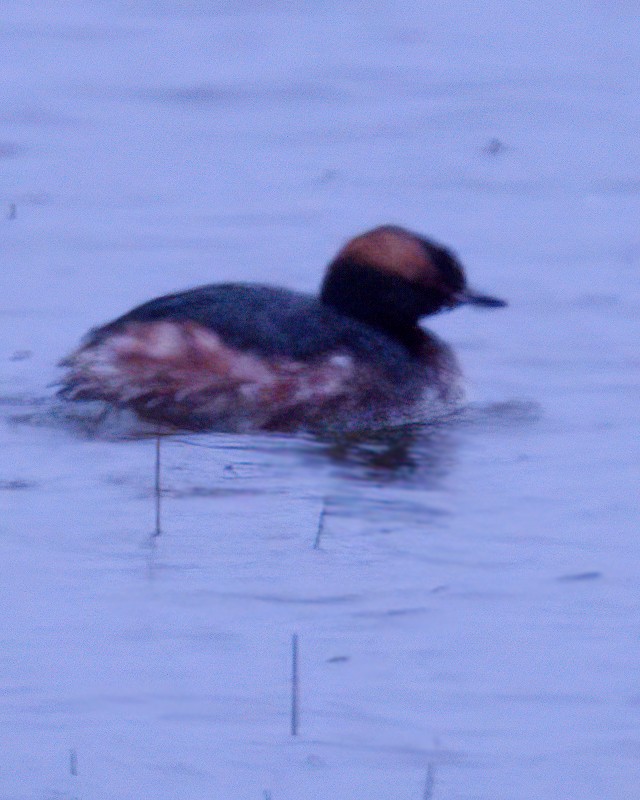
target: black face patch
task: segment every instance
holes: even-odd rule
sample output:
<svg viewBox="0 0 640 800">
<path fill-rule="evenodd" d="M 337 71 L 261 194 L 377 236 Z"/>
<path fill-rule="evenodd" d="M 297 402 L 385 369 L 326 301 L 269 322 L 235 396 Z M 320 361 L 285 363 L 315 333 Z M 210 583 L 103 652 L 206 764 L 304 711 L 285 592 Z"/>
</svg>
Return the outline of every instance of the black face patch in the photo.
<svg viewBox="0 0 640 800">
<path fill-rule="evenodd" d="M 441 251 L 435 256 L 444 263 L 445 273 L 443 279 L 430 285 L 411 281 L 399 275 L 381 271 L 375 268 L 344 257 L 333 262 L 321 289 L 321 299 L 324 304 L 335 309 L 344 316 L 359 320 L 387 334 L 412 350 L 416 339 L 418 320 L 449 306 L 458 285 L 464 285 L 464 276 L 454 259 L 445 251 Z"/>
<path fill-rule="evenodd" d="M 440 274 L 446 287 L 453 292 L 458 292 L 463 290 L 466 284 L 466 281 L 463 269 L 456 257 L 447 249 L 434 244 L 427 239 L 420 239 L 429 258 Z"/>
</svg>

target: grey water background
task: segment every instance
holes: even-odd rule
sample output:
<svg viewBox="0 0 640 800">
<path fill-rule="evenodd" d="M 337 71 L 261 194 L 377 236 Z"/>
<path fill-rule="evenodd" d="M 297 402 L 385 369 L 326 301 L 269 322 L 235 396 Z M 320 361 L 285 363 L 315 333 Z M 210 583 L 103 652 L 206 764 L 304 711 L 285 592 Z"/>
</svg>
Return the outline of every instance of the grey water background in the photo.
<svg viewBox="0 0 640 800">
<path fill-rule="evenodd" d="M 635 3 L 410 2 L 273 3 L 5 0 L 0 17 L 0 184 L 2 260 L 0 271 L 0 797 L 4 800 L 272 799 L 501 800 L 633 798 L 640 783 L 639 412 L 638 302 L 640 298 L 639 19 Z M 466 375 L 469 406 L 457 419 L 420 431 L 407 448 L 368 443 L 351 450 L 297 437 L 186 436 L 163 441 L 163 533 L 152 548 L 154 442 L 94 439 L 49 411 L 57 361 L 74 347 L 83 331 L 158 293 L 221 280 L 265 281 L 313 291 L 330 256 L 346 238 L 382 221 L 404 224 L 455 247 L 477 288 L 508 298 L 509 309 L 489 314 L 464 309 L 429 322 L 456 349 Z M 289 736 L 291 634 L 300 636 L 300 732 Z"/>
</svg>

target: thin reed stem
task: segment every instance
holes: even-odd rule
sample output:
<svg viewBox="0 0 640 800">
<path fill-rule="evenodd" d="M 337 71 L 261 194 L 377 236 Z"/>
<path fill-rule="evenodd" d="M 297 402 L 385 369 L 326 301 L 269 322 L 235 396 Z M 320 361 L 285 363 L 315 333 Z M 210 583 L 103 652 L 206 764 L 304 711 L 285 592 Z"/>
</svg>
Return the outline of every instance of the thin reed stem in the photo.
<svg viewBox="0 0 640 800">
<path fill-rule="evenodd" d="M 155 508 L 155 526 L 154 535 L 155 537 L 160 536 L 161 532 L 161 437 L 158 435 L 155 440 L 156 444 L 155 449 L 155 475 L 154 486 Z"/>
<path fill-rule="evenodd" d="M 298 660 L 299 638 L 296 632 L 292 637 L 291 664 L 291 735 L 294 736 L 298 735 L 299 714 L 299 669 Z"/>
</svg>

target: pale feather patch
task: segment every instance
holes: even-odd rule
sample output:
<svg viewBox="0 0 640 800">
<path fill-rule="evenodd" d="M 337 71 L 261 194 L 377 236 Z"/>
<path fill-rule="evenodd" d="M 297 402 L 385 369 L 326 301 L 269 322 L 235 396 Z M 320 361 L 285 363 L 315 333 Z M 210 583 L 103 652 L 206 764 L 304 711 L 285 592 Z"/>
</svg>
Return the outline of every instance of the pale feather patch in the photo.
<svg viewBox="0 0 640 800">
<path fill-rule="evenodd" d="M 63 393 L 70 399 L 103 399 L 121 406 L 130 406 L 140 413 L 179 418 L 205 419 L 230 427 L 257 428 L 270 425 L 270 421 L 288 414 L 317 416 L 325 405 L 353 393 L 356 369 L 352 358 L 346 354 L 332 354 L 307 363 L 281 358 L 266 359 L 226 346 L 216 333 L 194 323 L 161 321 L 156 323 L 131 323 L 97 344 L 82 348 L 65 361 L 70 368 Z"/>
</svg>

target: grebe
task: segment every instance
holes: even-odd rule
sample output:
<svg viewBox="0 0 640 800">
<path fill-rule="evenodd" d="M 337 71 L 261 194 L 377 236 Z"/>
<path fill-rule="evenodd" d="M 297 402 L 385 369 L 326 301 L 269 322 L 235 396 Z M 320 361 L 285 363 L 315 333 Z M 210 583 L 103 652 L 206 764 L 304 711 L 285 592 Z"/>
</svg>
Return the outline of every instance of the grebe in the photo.
<svg viewBox="0 0 640 800">
<path fill-rule="evenodd" d="M 362 234 L 348 242 L 329 265 L 318 296 L 256 284 L 213 284 L 154 299 L 89 332 L 79 349 L 61 363 L 67 370 L 59 394 L 67 400 L 101 400 L 115 407 L 131 409 L 142 419 L 182 429 L 307 431 L 364 429 L 427 419 L 436 407 L 451 407 L 460 396 L 459 371 L 453 353 L 445 343 L 419 326 L 420 318 L 467 303 L 487 307 L 505 306 L 505 301 L 469 290 L 460 262 L 449 250 L 401 227 L 385 225 Z"/>
</svg>

